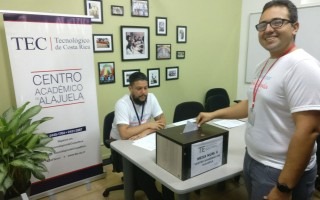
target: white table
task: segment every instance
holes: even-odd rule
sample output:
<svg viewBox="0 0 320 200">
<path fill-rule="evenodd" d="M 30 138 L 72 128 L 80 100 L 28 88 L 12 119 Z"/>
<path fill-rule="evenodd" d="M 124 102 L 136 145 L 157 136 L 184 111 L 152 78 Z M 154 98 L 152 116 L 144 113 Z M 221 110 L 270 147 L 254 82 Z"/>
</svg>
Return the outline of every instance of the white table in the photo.
<svg viewBox="0 0 320 200">
<path fill-rule="evenodd" d="M 134 200 L 134 190 L 132 174 L 132 165 L 135 165 L 177 194 L 178 199 L 189 199 L 189 193 L 195 190 L 200 189 L 236 176 L 242 173 L 243 167 L 243 161 L 245 153 L 245 144 L 244 139 L 245 125 L 244 125 L 233 128 L 229 129 L 229 138 L 228 151 L 227 164 L 223 165 L 219 167 L 199 175 L 183 181 L 174 176 L 159 166 L 155 162 L 155 150 L 151 151 L 132 145 L 132 141 L 128 140 L 118 140 L 111 143 L 111 147 L 120 154 L 122 155 L 123 159 L 124 186 L 125 190 L 125 200 Z M 214 125 L 212 121 L 208 124 Z"/>
</svg>

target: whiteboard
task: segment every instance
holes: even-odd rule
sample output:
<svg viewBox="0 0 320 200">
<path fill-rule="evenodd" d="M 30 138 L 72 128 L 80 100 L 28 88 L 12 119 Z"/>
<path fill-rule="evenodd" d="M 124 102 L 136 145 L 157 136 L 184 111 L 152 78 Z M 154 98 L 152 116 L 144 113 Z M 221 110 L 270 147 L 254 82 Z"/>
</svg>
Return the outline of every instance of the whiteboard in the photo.
<svg viewBox="0 0 320 200">
<path fill-rule="evenodd" d="M 305 50 L 319 60 L 320 60 L 320 6 L 314 6 L 312 7 L 306 7 L 298 8 L 298 20 L 300 24 L 300 27 L 296 37 L 296 43 L 297 47 Z M 247 53 L 246 71 L 246 75 L 245 79 L 246 83 L 250 83 L 253 79 L 253 75 L 258 64 L 267 58 L 268 58 L 269 54 L 260 44 L 258 40 L 258 33 L 255 28 L 255 25 L 258 24 L 261 13 L 251 13 L 249 16 L 249 25 Z"/>
</svg>

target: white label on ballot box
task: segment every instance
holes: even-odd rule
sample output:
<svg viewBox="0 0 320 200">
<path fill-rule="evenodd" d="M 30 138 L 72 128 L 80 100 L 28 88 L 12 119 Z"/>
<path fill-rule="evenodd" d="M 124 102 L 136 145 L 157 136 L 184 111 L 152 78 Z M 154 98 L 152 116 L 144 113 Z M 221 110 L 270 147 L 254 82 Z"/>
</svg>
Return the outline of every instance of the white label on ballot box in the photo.
<svg viewBox="0 0 320 200">
<path fill-rule="evenodd" d="M 223 136 L 219 136 L 219 137 L 212 138 L 204 141 L 193 144 L 192 143 L 191 150 L 191 177 L 195 176 L 202 173 L 222 165 L 223 147 Z"/>
</svg>

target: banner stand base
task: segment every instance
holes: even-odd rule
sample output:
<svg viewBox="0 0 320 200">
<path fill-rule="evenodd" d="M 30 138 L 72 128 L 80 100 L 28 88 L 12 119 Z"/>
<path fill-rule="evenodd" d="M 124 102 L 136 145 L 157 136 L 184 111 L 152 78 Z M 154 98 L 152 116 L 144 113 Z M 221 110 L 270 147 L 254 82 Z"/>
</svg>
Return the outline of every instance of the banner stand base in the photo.
<svg viewBox="0 0 320 200">
<path fill-rule="evenodd" d="M 88 184 L 94 181 L 105 178 L 105 173 L 85 179 L 76 182 L 70 183 L 70 184 L 59 187 L 46 191 L 45 192 L 33 195 L 30 198 L 30 200 L 34 200 L 42 198 L 53 195 L 60 192 L 73 188 L 79 186 L 83 185 Z M 89 188 L 90 191 L 92 189 L 90 188 Z M 88 189 L 88 186 L 86 188 Z"/>
</svg>

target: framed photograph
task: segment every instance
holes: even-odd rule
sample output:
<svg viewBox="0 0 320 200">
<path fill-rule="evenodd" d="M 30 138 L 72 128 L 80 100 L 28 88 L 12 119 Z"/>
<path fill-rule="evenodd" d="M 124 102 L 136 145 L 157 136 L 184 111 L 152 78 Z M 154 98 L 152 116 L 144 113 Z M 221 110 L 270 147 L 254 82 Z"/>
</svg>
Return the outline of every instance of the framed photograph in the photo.
<svg viewBox="0 0 320 200">
<path fill-rule="evenodd" d="M 185 59 L 185 51 L 176 51 L 176 59 Z"/>
<path fill-rule="evenodd" d="M 148 0 L 131 0 L 131 15 L 135 17 L 148 17 L 149 15 L 149 9 Z"/>
<path fill-rule="evenodd" d="M 94 52 L 113 52 L 113 35 L 111 34 L 93 34 L 93 48 Z"/>
<path fill-rule="evenodd" d="M 114 62 L 98 62 L 99 81 L 99 84 L 102 84 L 115 83 L 115 66 Z"/>
<path fill-rule="evenodd" d="M 156 59 L 158 60 L 171 59 L 171 44 L 156 44 Z"/>
<path fill-rule="evenodd" d="M 102 1 L 100 0 L 85 0 L 85 14 L 92 17 L 91 19 L 91 23 L 98 23 L 102 24 L 103 22 L 103 10 Z"/>
<path fill-rule="evenodd" d="M 123 6 L 111 5 L 111 14 L 114 15 L 119 16 L 123 16 L 124 14 L 124 7 Z"/>
<path fill-rule="evenodd" d="M 137 60 L 149 60 L 150 49 L 149 48 L 149 27 L 129 26 L 121 26 L 121 44 L 122 48 L 121 52 L 122 56 L 122 61 Z"/>
<path fill-rule="evenodd" d="M 175 66 L 177 67 L 166 67 L 166 80 L 175 80 L 179 78 L 179 67 Z"/>
<path fill-rule="evenodd" d="M 156 35 L 165 36 L 167 35 L 167 18 L 163 17 L 156 17 Z"/>
<path fill-rule="evenodd" d="M 136 72 L 140 72 L 140 69 L 133 69 L 129 70 L 122 70 L 123 76 L 123 87 L 129 86 L 130 82 L 129 84 L 129 78 L 132 73 Z"/>
<path fill-rule="evenodd" d="M 160 85 L 160 68 L 149 68 L 151 69 L 147 69 L 148 82 L 148 86 L 149 88 L 154 87 L 159 87 Z"/>
<path fill-rule="evenodd" d="M 185 26 L 177 26 L 177 34 L 176 32 L 177 43 L 186 43 L 187 41 L 187 27 Z"/>
</svg>

